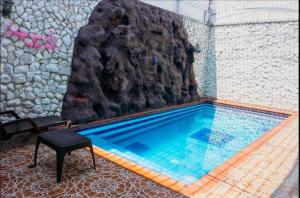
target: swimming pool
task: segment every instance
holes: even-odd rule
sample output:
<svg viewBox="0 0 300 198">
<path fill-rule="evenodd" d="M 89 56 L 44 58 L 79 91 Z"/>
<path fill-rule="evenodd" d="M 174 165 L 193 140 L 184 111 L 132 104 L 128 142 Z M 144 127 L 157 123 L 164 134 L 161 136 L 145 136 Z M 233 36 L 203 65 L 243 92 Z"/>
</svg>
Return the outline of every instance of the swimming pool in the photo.
<svg viewBox="0 0 300 198">
<path fill-rule="evenodd" d="M 93 144 L 117 155 L 174 179 L 186 184 L 190 184 L 198 180 L 220 165 L 225 161 L 233 156 L 268 131 L 280 123 L 287 116 L 275 115 L 229 107 L 208 103 L 203 103 L 182 108 L 111 124 L 84 130 L 79 132 L 81 134 L 91 138 Z"/>
</svg>

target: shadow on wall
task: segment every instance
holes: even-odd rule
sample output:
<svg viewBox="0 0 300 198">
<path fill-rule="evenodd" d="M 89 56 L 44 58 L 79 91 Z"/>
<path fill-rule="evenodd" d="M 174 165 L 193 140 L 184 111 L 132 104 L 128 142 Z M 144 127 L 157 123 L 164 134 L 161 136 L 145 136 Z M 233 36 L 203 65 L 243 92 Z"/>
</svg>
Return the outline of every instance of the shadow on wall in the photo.
<svg viewBox="0 0 300 198">
<path fill-rule="evenodd" d="M 207 54 L 205 58 L 204 65 L 204 72 L 203 76 L 204 86 L 204 96 L 207 97 L 216 98 L 217 96 L 217 85 L 216 68 L 215 47 L 215 27 L 210 25 L 209 24 L 208 31 L 208 35 L 207 42 L 208 42 L 207 46 L 208 46 L 207 50 Z"/>
</svg>

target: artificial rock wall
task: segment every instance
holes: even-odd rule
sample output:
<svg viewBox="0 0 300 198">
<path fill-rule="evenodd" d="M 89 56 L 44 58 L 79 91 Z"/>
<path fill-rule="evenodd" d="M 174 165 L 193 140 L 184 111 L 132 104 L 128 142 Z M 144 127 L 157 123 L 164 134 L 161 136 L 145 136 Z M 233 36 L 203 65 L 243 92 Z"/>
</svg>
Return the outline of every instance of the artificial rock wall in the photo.
<svg viewBox="0 0 300 198">
<path fill-rule="evenodd" d="M 190 44 L 181 17 L 174 13 L 134 0 L 121 0 L 115 1 L 103 0 L 94 8 L 87 25 L 80 28 L 75 41 L 73 57 L 71 66 L 72 70 L 67 91 L 64 98 L 62 113 L 63 117 L 70 120 L 74 123 L 80 123 L 96 119 L 108 118 L 162 107 L 190 102 L 199 99 L 193 67 L 194 57 L 194 46 Z"/>
</svg>

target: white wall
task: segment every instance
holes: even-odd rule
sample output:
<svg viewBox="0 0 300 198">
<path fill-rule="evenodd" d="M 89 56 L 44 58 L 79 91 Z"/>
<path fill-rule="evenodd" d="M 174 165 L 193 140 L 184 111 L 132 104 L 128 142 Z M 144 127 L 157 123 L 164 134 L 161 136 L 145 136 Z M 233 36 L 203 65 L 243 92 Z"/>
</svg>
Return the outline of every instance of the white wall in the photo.
<svg viewBox="0 0 300 198">
<path fill-rule="evenodd" d="M 252 23 L 266 22 L 279 21 L 293 21 L 298 20 L 298 8 L 299 4 L 298 0 L 262 0 L 258 1 L 252 0 L 238 0 L 240 1 L 232 0 L 212 0 L 212 7 L 216 13 L 215 20 L 214 24 L 217 25 L 221 24 Z"/>
<path fill-rule="evenodd" d="M 283 22 L 281 23 L 249 24 L 245 25 L 223 26 L 215 26 L 211 32 L 212 36 L 209 45 L 210 45 L 209 60 L 205 66 L 205 95 L 207 96 L 269 106 L 278 108 L 298 110 L 299 80 L 298 76 L 299 72 L 299 67 L 298 44 L 299 40 L 298 33 L 298 22 Z"/>
<path fill-rule="evenodd" d="M 286 109 L 298 110 L 299 87 L 298 82 L 299 67 L 298 44 L 299 38 L 298 34 L 299 30 L 298 18 L 297 14 L 298 10 L 298 1 L 292 0 L 284 1 L 244 1 L 213 1 L 212 7 L 216 13 L 214 17 L 213 25 L 209 28 L 209 33 L 207 57 L 204 66 L 204 95 L 210 97 L 225 99 Z"/>
</svg>

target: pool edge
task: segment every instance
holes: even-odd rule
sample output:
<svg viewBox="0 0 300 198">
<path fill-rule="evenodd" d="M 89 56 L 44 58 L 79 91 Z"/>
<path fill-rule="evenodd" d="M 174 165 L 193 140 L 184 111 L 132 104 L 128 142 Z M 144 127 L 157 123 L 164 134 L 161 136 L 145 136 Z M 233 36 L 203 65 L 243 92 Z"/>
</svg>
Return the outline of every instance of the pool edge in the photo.
<svg viewBox="0 0 300 198">
<path fill-rule="evenodd" d="M 129 170 L 170 189 L 190 197 L 193 197 L 204 192 L 206 192 L 219 182 L 220 182 L 236 168 L 240 164 L 248 158 L 250 154 L 257 150 L 271 138 L 287 127 L 292 121 L 298 117 L 298 112 L 268 107 L 264 106 L 238 102 L 234 101 L 220 99 L 202 98 L 201 100 L 181 105 L 173 106 L 155 110 L 122 116 L 115 118 L 95 122 L 92 124 L 104 124 L 121 121 L 125 119 L 135 118 L 141 115 L 149 115 L 156 113 L 188 106 L 195 104 L 199 104 L 209 102 L 220 105 L 230 106 L 245 109 L 252 111 L 262 112 L 270 114 L 274 113 L 277 114 L 281 114 L 288 117 L 275 127 L 271 129 L 248 146 L 213 170 L 192 184 L 185 184 L 181 182 L 142 166 L 134 162 L 125 159 L 117 155 L 103 149 L 97 146 L 93 145 L 94 151 L 97 155 L 115 163 Z"/>
</svg>

